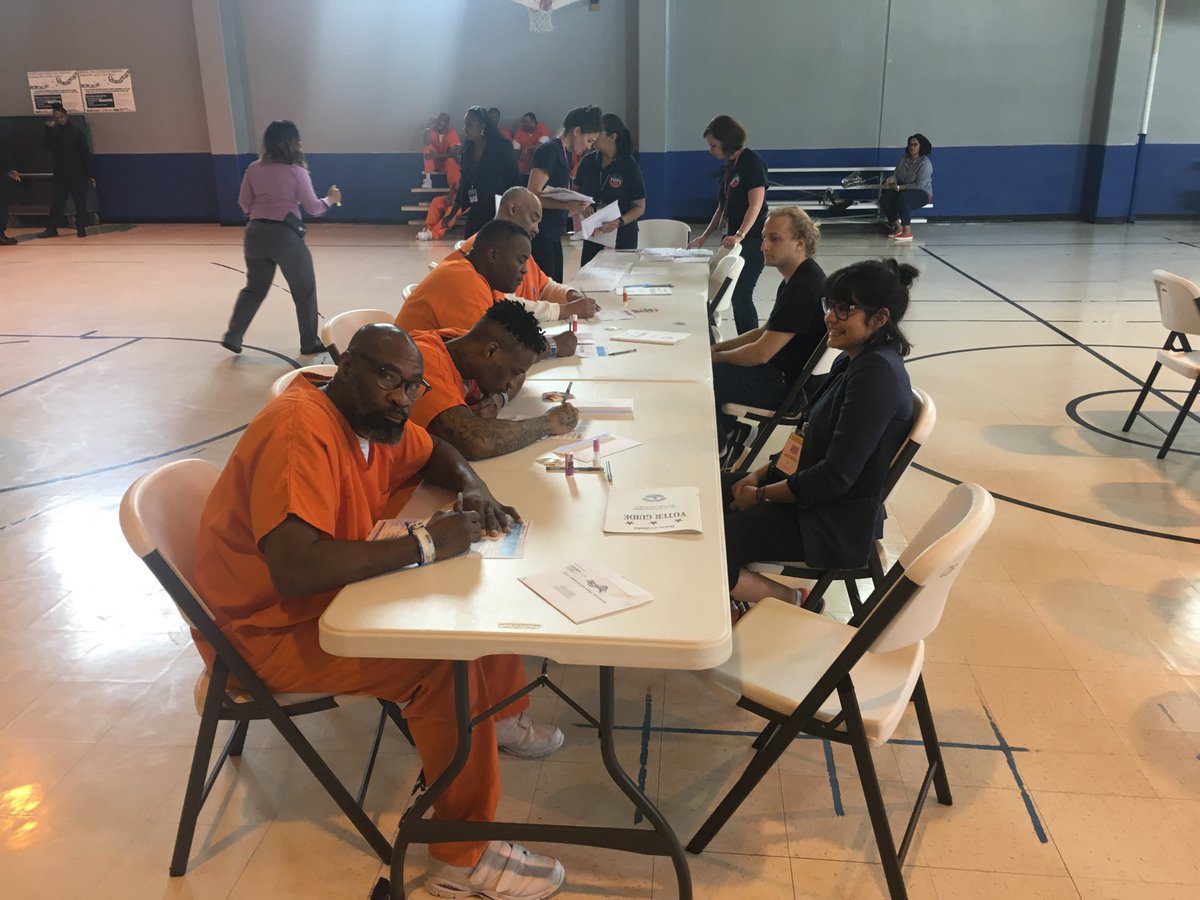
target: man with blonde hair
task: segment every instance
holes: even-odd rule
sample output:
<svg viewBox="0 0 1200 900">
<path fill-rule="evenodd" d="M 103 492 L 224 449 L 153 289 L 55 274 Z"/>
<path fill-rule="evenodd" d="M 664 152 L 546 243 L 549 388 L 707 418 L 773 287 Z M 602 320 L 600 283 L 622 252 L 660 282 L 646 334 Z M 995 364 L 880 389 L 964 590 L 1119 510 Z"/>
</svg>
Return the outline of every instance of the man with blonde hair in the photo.
<svg viewBox="0 0 1200 900">
<path fill-rule="evenodd" d="M 802 371 L 808 359 L 826 333 L 822 301 L 825 274 L 813 258 L 819 239 L 819 228 L 799 206 L 786 206 L 771 210 L 764 227 L 762 242 L 765 264 L 777 269 L 782 276 L 774 305 L 766 324 L 712 346 L 713 376 L 719 441 L 722 451 L 735 419 L 721 411 L 725 403 L 739 403 L 773 410 L 785 399 L 789 388 Z"/>
</svg>

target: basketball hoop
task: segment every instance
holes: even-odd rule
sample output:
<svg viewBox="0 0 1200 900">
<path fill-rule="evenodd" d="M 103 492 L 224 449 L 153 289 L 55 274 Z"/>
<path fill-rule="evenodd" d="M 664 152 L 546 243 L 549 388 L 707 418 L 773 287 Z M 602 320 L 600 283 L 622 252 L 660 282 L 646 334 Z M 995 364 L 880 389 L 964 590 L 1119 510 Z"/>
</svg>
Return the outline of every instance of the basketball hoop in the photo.
<svg viewBox="0 0 1200 900">
<path fill-rule="evenodd" d="M 527 8 L 529 18 L 530 32 L 535 33 L 548 33 L 554 31 L 551 16 L 555 0 L 538 0 L 538 5 Z"/>
</svg>

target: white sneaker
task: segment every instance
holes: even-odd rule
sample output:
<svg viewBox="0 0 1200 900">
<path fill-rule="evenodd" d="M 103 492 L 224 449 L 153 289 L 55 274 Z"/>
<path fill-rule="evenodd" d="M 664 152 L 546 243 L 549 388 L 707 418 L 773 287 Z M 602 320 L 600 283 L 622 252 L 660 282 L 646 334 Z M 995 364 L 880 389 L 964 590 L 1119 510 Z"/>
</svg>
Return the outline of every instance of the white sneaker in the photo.
<svg viewBox="0 0 1200 900">
<path fill-rule="evenodd" d="M 899 243 L 912 243 L 915 237 L 911 234 L 906 235 L 902 234 L 889 235 L 890 239 Z"/>
<path fill-rule="evenodd" d="M 432 182 L 430 173 L 423 173 L 422 188 L 424 189 L 428 189 L 432 188 Z"/>
<path fill-rule="evenodd" d="M 457 867 L 434 861 L 426 877 L 425 889 L 435 897 L 448 898 L 483 897 L 489 900 L 542 900 L 555 894 L 564 882 L 565 874 L 561 863 L 551 857 L 533 854 L 520 845 L 508 842 L 492 841 L 475 867 Z"/>
<path fill-rule="evenodd" d="M 429 241 L 433 240 L 433 235 L 428 229 L 424 229 L 417 233 L 417 239 L 421 241 Z"/>
<path fill-rule="evenodd" d="M 558 727 L 551 725 L 538 725 L 533 722 L 522 712 L 519 716 L 511 717 L 497 721 L 495 725 L 499 749 L 511 755 L 528 759 L 542 758 L 560 748 L 564 742 L 564 735 Z"/>
</svg>

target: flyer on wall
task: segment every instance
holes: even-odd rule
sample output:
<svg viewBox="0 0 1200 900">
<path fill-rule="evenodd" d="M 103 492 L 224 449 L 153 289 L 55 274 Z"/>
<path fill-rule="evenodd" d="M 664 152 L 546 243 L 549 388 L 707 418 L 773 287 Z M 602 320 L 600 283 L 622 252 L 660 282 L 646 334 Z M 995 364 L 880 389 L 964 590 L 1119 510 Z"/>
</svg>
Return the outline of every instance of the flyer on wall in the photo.
<svg viewBox="0 0 1200 900">
<path fill-rule="evenodd" d="M 79 71 L 79 83 L 85 111 L 90 113 L 136 112 L 131 72 L 127 69 L 101 69 Z"/>
<path fill-rule="evenodd" d="M 75 71 L 51 71 L 26 72 L 34 114 L 49 116 L 54 103 L 61 103 L 69 113 L 83 113 L 84 107 L 79 82 L 79 73 Z"/>
</svg>

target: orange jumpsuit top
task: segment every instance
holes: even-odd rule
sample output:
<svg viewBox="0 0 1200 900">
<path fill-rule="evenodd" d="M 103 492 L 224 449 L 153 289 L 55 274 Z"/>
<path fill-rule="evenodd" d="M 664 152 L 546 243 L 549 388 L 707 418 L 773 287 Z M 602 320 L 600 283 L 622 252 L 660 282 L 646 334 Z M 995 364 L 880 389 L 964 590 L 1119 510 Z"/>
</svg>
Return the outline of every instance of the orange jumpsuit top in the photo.
<svg viewBox="0 0 1200 900">
<path fill-rule="evenodd" d="M 498 130 L 503 137 L 507 140 L 511 142 L 513 140 L 512 133 L 508 129 L 501 126 L 497 126 Z"/>
<path fill-rule="evenodd" d="M 531 255 L 527 260 L 525 276 L 518 288 L 512 292 L 515 296 L 528 301 L 538 301 L 550 280 Z M 475 236 L 473 235 L 462 242 L 461 247 L 445 257 L 447 261 L 456 257 L 464 257 L 471 250 L 474 245 Z"/>
<path fill-rule="evenodd" d="M 430 129 L 429 136 L 426 146 L 430 148 L 434 154 L 445 154 L 449 152 L 450 148 L 461 145 L 460 137 L 453 128 L 448 128 L 444 134 L 440 133 L 435 129 Z"/>
<path fill-rule="evenodd" d="M 457 368 L 446 346 L 446 342 L 465 334 L 466 330 L 458 328 L 446 328 L 433 331 L 420 332 L 411 335 L 424 360 L 424 377 L 432 388 L 413 406 L 409 421 L 425 428 L 445 410 L 458 406 L 466 406 L 471 392 L 471 385 L 465 382 L 463 376 Z"/>
<path fill-rule="evenodd" d="M 462 211 L 456 212 L 454 216 L 443 226 L 441 221 L 443 217 L 453 206 L 453 199 L 448 199 L 446 195 L 439 195 L 432 200 L 425 221 L 425 226 L 432 234 L 435 239 L 443 238 L 447 230 L 453 227 Z"/>
<path fill-rule="evenodd" d="M 377 519 L 384 517 L 385 506 L 393 489 L 414 478 L 430 459 L 434 442 L 424 428 L 409 422 L 397 445 L 369 444 L 369 457 L 365 457 L 360 439 L 324 392 L 299 377 L 257 414 L 239 441 L 206 502 L 201 521 L 195 565 L 196 589 L 210 606 L 218 625 L 248 649 L 258 637 L 270 637 L 272 647 L 281 633 L 319 618 L 337 591 L 302 597 L 283 597 L 275 590 L 259 543 L 291 514 L 334 540 L 365 540 Z"/>
<path fill-rule="evenodd" d="M 547 127 L 539 122 L 533 132 L 528 132 L 522 127 L 518 127 L 514 130 L 512 139 L 519 145 L 518 156 L 519 171 L 523 174 L 530 173 L 533 154 L 543 139 L 547 139 L 551 136 Z"/>
<path fill-rule="evenodd" d="M 486 279 L 476 270 L 469 260 L 460 254 L 452 254 L 426 275 L 403 304 L 395 321 L 396 325 L 411 333 L 446 328 L 470 329 L 503 294 L 493 291 Z"/>
</svg>

